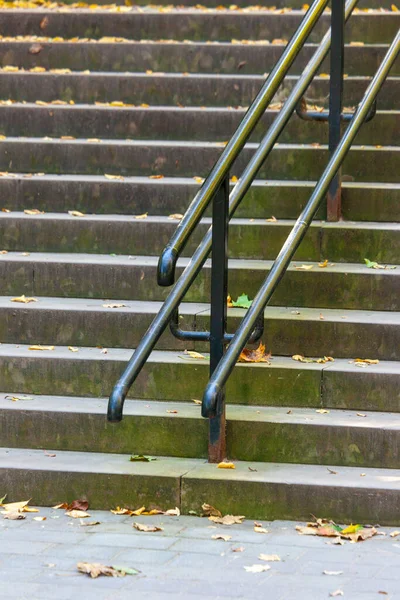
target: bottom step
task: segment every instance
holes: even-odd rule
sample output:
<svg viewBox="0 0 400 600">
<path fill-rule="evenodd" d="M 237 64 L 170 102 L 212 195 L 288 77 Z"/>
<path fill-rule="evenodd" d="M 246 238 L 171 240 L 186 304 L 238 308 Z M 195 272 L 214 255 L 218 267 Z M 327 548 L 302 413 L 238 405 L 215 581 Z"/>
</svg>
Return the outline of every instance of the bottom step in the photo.
<svg viewBox="0 0 400 600">
<path fill-rule="evenodd" d="M 249 518 L 307 520 L 312 515 L 330 518 L 338 522 L 344 522 L 400 525 L 400 474 L 398 470 L 345 467 L 247 462 L 236 462 L 236 469 L 220 469 L 204 460 L 160 457 L 150 462 L 129 462 L 129 455 L 31 450 L 0 448 L 0 494 L 7 493 L 9 502 L 32 497 L 32 504 L 48 506 L 86 496 L 92 509 L 109 509 L 117 505 L 138 508 L 142 505 L 166 509 L 178 506 L 184 514 L 194 511 L 201 514 L 201 505 L 206 502 L 216 507 L 224 513 L 241 514 Z"/>
</svg>

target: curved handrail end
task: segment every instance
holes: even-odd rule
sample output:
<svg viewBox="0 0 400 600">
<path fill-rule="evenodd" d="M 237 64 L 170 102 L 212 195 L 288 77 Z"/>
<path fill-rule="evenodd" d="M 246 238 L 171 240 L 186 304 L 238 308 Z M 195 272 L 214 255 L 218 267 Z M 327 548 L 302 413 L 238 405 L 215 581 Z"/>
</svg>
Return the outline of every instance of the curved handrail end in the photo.
<svg viewBox="0 0 400 600">
<path fill-rule="evenodd" d="M 175 270 L 176 264 L 178 257 L 178 253 L 175 248 L 170 246 L 166 246 L 163 251 L 159 259 L 158 266 L 157 277 L 157 281 L 159 286 L 166 287 L 170 286 L 174 283 L 175 279 Z"/>
<path fill-rule="evenodd" d="M 124 403 L 128 390 L 127 386 L 117 383 L 114 387 L 109 398 L 108 406 L 107 419 L 110 422 L 116 423 L 122 421 L 123 415 L 123 407 Z"/>
<path fill-rule="evenodd" d="M 201 413 L 204 418 L 209 418 L 215 416 L 218 402 L 218 397 L 222 389 L 219 384 L 209 381 L 204 393 L 202 403 L 202 411 Z"/>
</svg>

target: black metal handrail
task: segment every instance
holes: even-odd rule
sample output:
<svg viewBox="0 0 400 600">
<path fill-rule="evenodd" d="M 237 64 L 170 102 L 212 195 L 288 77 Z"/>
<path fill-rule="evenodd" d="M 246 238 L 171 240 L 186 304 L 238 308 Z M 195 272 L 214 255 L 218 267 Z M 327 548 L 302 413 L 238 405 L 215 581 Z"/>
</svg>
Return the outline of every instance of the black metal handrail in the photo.
<svg viewBox="0 0 400 600">
<path fill-rule="evenodd" d="M 235 335 L 226 334 L 226 288 L 227 266 L 226 260 L 227 230 L 228 219 L 234 212 L 252 183 L 260 167 L 271 151 L 277 139 L 295 110 L 330 48 L 331 36 L 328 32 L 300 77 L 266 135 L 263 139 L 230 195 L 228 208 L 228 186 L 229 168 L 225 169 L 219 185 L 213 191 L 195 199 L 194 206 L 189 207 L 189 214 L 193 207 L 194 221 L 198 221 L 208 201 L 203 198 L 213 197 L 213 225 L 206 234 L 183 273 L 176 283 L 133 355 L 125 371 L 114 388 L 109 400 L 108 417 L 110 421 L 120 421 L 122 417 L 123 405 L 129 389 L 136 378 L 161 335 L 170 322 L 173 333 L 182 339 L 210 340 L 211 355 L 210 360 L 211 372 L 221 373 L 220 367 L 227 362 L 222 360 L 225 343 L 236 344 L 243 324 Z M 178 306 L 204 264 L 212 247 L 213 253 L 213 272 L 222 274 L 222 282 L 218 283 L 219 278 L 212 275 L 211 332 L 183 332 L 179 327 Z M 204 416 L 210 416 L 210 447 L 224 428 L 224 412 L 221 392 L 223 385 L 219 387 L 216 397 L 210 394 L 210 386 L 215 380 L 212 376 L 202 411 Z M 252 318 L 251 331 L 246 330 L 245 343 L 251 338 L 255 339 L 262 332 L 263 316 L 260 311 L 256 318 Z M 348 0 L 344 16 L 347 21 L 358 0 Z M 223 455 L 224 447 L 220 443 L 216 451 L 209 456 L 214 460 Z M 320 3 L 315 2 L 303 20 L 302 26 L 310 14 L 314 15 L 315 6 Z M 187 239 L 193 229 L 188 227 L 180 239 Z M 340 2 L 343 11 L 343 0 L 334 0 L 336 8 Z M 218 410 L 214 401 L 219 397 L 221 401 Z M 230 375 L 223 370 L 223 377 Z"/>
<path fill-rule="evenodd" d="M 216 194 L 234 162 L 270 103 L 288 71 L 304 44 L 311 31 L 319 19 L 329 0 L 315 0 L 310 8 L 273 69 L 246 113 L 244 117 L 199 191 L 188 208 L 171 239 L 160 256 L 158 267 L 158 285 L 163 286 L 169 286 L 174 283 L 176 263 L 186 243 L 207 207 Z"/>
<path fill-rule="evenodd" d="M 374 77 L 367 89 L 345 133 L 316 186 L 306 206 L 299 217 L 274 263 L 268 276 L 265 280 L 233 337 L 225 354 L 212 374 L 204 393 L 202 405 L 202 416 L 211 417 L 215 415 L 218 404 L 218 398 L 249 337 L 255 322 L 264 311 L 292 258 L 308 230 L 313 218 L 324 198 L 334 177 L 341 166 L 351 146 L 358 131 L 365 121 L 379 91 L 400 51 L 400 30 L 399 30 Z"/>
<path fill-rule="evenodd" d="M 108 408 L 108 419 L 113 422 L 117 422 L 122 419 L 124 402 L 128 392 L 144 365 L 154 347 L 176 312 L 179 305 L 203 266 L 211 250 L 212 240 L 212 228 L 210 228 L 194 253 L 189 263 L 180 277 L 176 282 L 155 318 L 133 354 L 124 372 L 114 387 L 110 396 Z M 289 95 L 284 105 L 257 149 L 229 196 L 229 216 L 233 215 L 237 207 L 250 187 L 260 167 L 271 151 L 276 141 L 295 110 L 298 104 L 329 51 L 331 40 L 331 34 L 329 30 L 304 70 L 301 76 Z M 348 0 L 344 17 L 348 20 L 358 0 Z"/>
</svg>

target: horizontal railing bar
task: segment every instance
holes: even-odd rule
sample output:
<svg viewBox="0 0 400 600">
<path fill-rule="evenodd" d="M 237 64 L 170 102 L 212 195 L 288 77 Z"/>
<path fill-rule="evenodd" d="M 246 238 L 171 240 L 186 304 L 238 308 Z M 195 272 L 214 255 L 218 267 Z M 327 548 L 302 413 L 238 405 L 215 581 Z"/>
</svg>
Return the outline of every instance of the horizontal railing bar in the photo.
<svg viewBox="0 0 400 600">
<path fill-rule="evenodd" d="M 171 333 L 178 339 L 182 341 L 188 341 L 209 342 L 211 335 L 210 331 L 182 330 L 179 326 L 179 318 L 178 313 L 177 310 L 171 319 L 170 326 Z M 260 341 L 264 328 L 264 320 L 262 314 L 256 323 L 248 341 L 248 343 L 254 343 Z M 224 343 L 228 343 L 233 339 L 234 333 L 225 333 L 224 338 Z"/>
<path fill-rule="evenodd" d="M 320 111 L 301 109 L 301 102 L 296 108 L 296 112 L 297 116 L 303 120 L 308 121 L 329 122 L 329 110 Z M 375 100 L 369 112 L 364 121 L 366 123 L 370 121 L 375 117 L 377 109 L 377 101 Z M 342 113 L 341 118 L 342 122 L 350 122 L 354 115 L 354 112 L 348 112 L 346 113 Z"/>
<path fill-rule="evenodd" d="M 212 232 L 210 227 L 182 274 L 175 284 L 154 320 L 134 352 L 124 372 L 115 386 L 110 396 L 108 411 L 108 420 L 117 422 L 122 419 L 123 405 L 128 391 L 138 375 L 158 340 L 170 321 L 173 313 L 189 289 L 207 259 L 211 249 Z M 291 92 L 268 132 L 261 142 L 257 150 L 232 191 L 230 195 L 229 215 L 232 216 L 251 185 L 260 167 L 272 149 L 276 141 L 295 110 L 297 105 L 329 51 L 331 38 L 330 31 L 328 31 Z M 349 18 L 358 0 L 347 0 L 345 18 Z"/>
<path fill-rule="evenodd" d="M 174 283 L 176 263 L 187 241 L 230 169 L 234 161 L 240 152 L 277 91 L 291 65 L 300 51 L 327 4 L 329 0 L 315 0 L 310 8 L 273 69 L 246 113 L 244 117 L 197 194 L 189 206 L 185 214 L 167 245 L 161 254 L 158 267 L 158 284 L 162 286 L 169 286 Z"/>
<path fill-rule="evenodd" d="M 253 301 L 237 330 L 232 341 L 209 381 L 204 393 L 202 407 L 202 415 L 207 418 L 214 415 L 217 399 L 237 361 L 241 352 L 245 345 L 256 320 L 264 310 L 286 270 L 294 254 L 305 235 L 319 206 L 324 199 L 329 187 L 330 183 L 339 169 L 368 113 L 400 50 L 400 29 L 367 89 L 342 139 L 317 184 L 311 197 L 292 230 L 274 263 L 268 276 Z"/>
</svg>

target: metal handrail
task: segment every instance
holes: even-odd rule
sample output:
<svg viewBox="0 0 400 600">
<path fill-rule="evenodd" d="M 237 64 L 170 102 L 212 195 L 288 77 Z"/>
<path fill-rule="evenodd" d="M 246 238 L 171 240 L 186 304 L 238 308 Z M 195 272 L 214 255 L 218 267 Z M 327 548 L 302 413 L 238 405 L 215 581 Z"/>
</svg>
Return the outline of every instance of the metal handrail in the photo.
<svg viewBox="0 0 400 600">
<path fill-rule="evenodd" d="M 316 186 L 306 206 L 300 215 L 274 263 L 268 276 L 265 280 L 233 337 L 225 354 L 212 374 L 204 393 L 202 405 L 202 416 L 211 417 L 215 415 L 218 398 L 248 339 L 255 323 L 259 316 L 263 312 L 285 272 L 294 254 L 308 230 L 314 216 L 326 194 L 332 180 L 341 166 L 351 146 L 358 131 L 364 122 L 400 50 L 400 30 L 399 30 L 374 77 L 367 89 L 345 133 Z"/>
<path fill-rule="evenodd" d="M 157 342 L 176 312 L 178 306 L 201 270 L 211 250 L 212 238 L 212 230 L 210 227 L 182 274 L 175 284 L 132 356 L 127 366 L 112 391 L 108 405 L 108 420 L 112 422 L 122 421 L 124 401 L 130 388 L 136 379 Z M 329 51 L 331 42 L 331 33 L 328 31 L 291 92 L 242 174 L 229 196 L 229 216 L 232 216 L 251 185 L 259 169 L 273 148 L 277 140 L 296 108 L 298 104 Z M 357 0 L 347 0 L 344 19 L 348 19 L 357 3 Z"/>
<path fill-rule="evenodd" d="M 220 187 L 231 167 L 276 93 L 290 67 L 302 48 L 307 38 L 330 0 L 315 0 L 268 77 L 233 135 L 196 196 L 191 203 L 172 237 L 160 256 L 158 267 L 158 285 L 163 286 L 169 286 L 174 283 L 176 263 L 184 247 L 206 209 Z"/>
</svg>

